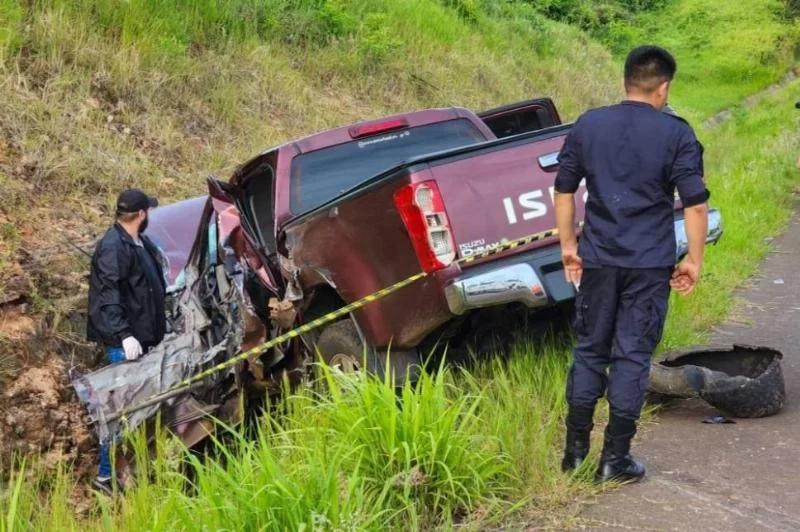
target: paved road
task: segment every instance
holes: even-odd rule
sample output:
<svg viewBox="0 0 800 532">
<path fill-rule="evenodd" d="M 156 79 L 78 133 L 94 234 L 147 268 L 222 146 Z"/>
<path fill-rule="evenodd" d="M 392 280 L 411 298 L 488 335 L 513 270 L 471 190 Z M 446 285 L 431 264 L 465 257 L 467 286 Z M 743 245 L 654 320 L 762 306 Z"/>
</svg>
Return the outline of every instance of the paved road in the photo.
<svg viewBox="0 0 800 532">
<path fill-rule="evenodd" d="M 789 228 L 776 242 L 776 250 L 768 256 L 752 285 L 740 294 L 749 303 L 741 309 L 742 322 L 726 322 L 713 333 L 712 342 L 727 344 L 738 342 L 775 347 L 784 353 L 783 369 L 787 387 L 787 404 L 777 416 L 753 420 L 737 420 L 737 424 L 711 425 L 700 422 L 716 411 L 701 401 L 684 401 L 660 414 L 658 424 L 643 432 L 634 444 L 634 452 L 648 465 L 648 479 L 637 485 L 629 485 L 602 495 L 580 513 L 581 528 L 593 530 L 692 530 L 715 531 L 800 530 L 800 266 L 800 217 L 796 216 Z"/>
</svg>

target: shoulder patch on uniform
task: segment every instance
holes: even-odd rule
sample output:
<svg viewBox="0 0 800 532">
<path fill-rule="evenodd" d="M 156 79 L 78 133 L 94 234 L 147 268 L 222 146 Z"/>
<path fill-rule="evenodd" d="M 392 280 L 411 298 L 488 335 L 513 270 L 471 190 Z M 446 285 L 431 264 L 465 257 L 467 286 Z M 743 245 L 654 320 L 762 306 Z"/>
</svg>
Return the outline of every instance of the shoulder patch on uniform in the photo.
<svg viewBox="0 0 800 532">
<path fill-rule="evenodd" d="M 678 120 L 686 124 L 686 125 L 690 125 L 688 121 L 684 118 L 679 115 L 675 114 L 673 110 L 672 112 L 665 111 L 662 112 L 666 115 L 669 116 L 674 119 Z"/>
</svg>

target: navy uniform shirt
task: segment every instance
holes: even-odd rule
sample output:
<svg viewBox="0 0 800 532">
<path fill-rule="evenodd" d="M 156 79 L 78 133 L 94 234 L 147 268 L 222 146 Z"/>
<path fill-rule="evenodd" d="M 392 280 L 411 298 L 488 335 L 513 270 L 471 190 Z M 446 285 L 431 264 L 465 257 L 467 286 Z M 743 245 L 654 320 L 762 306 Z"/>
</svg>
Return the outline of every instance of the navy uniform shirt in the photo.
<svg viewBox="0 0 800 532">
<path fill-rule="evenodd" d="M 680 118 L 663 113 L 646 103 L 625 101 L 620 104 L 591 110 L 583 114 L 568 133 L 559 156 L 559 169 L 555 182 L 555 191 L 563 193 L 574 193 L 584 177 L 588 193 L 584 228 L 580 239 L 578 253 L 586 267 L 607 266 L 630 268 L 657 268 L 674 266 L 676 259 L 676 246 L 674 230 L 674 201 L 676 188 L 684 207 L 705 203 L 709 196 L 702 179 L 702 154 L 692 128 Z"/>
</svg>

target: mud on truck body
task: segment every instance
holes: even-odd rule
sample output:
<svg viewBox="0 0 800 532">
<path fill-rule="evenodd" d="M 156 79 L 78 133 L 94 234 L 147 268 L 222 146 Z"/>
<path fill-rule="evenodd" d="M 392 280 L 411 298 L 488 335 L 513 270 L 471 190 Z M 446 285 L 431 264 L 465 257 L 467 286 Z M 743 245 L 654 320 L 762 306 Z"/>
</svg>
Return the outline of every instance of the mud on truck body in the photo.
<svg viewBox="0 0 800 532">
<path fill-rule="evenodd" d="M 553 197 L 559 150 L 571 125 L 563 125 L 552 101 L 538 98 L 476 114 L 464 108 L 429 109 L 343 127 L 295 140 L 265 151 L 239 167 L 228 182 L 209 177 L 209 195 L 161 207 L 152 212 L 148 233 L 169 256 L 174 308 L 173 334 L 149 357 L 184 358 L 175 373 L 184 377 L 422 271 L 429 273 L 422 280 L 206 380 L 202 385 L 161 405 L 167 421 L 190 444 L 203 438 L 209 412 L 232 421 L 243 417 L 235 402 L 240 393 L 260 402 L 266 394 L 279 391 L 283 377 L 299 383 L 318 353 L 325 362 L 344 371 L 365 370 L 383 377 L 387 358 L 397 382 L 414 377 L 428 351 L 443 340 L 458 349 L 477 339 L 476 331 L 493 328 L 512 313 L 534 312 L 570 302 L 576 294 L 564 278 L 557 235 L 463 265 L 456 260 L 501 246 L 504 242 L 554 228 Z M 679 260 L 687 251 L 681 204 L 675 199 L 675 228 Z M 83 394 L 102 389 L 120 369 L 104 368 L 96 372 Z M 716 242 L 722 234 L 720 213 L 710 208 L 708 242 Z M 587 192 L 583 184 L 576 196 L 578 217 L 582 219 Z M 94 418 L 110 415 L 124 403 L 99 409 Z M 175 381 L 160 376 L 147 392 Z M 170 348 L 176 337 L 196 350 Z M 156 410 L 140 413 L 141 423 Z"/>
</svg>

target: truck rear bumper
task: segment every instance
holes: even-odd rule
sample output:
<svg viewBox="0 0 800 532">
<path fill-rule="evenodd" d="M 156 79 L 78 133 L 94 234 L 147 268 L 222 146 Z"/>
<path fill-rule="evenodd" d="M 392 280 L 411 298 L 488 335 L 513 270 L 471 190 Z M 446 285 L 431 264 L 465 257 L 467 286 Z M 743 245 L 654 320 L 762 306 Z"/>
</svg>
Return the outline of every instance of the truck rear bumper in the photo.
<svg viewBox="0 0 800 532">
<path fill-rule="evenodd" d="M 549 246 L 548 248 L 535 250 L 508 257 L 500 263 L 491 262 L 472 268 L 446 285 L 444 290 L 449 309 L 453 314 L 460 315 L 474 309 L 513 303 L 521 303 L 531 308 L 547 306 L 574 298 L 576 290 L 565 281 L 559 246 Z M 676 261 L 687 254 L 688 244 L 683 216 L 679 214 L 675 220 L 675 230 L 677 250 Z M 721 214 L 715 209 L 709 209 L 707 243 L 717 243 L 722 235 Z"/>
</svg>

